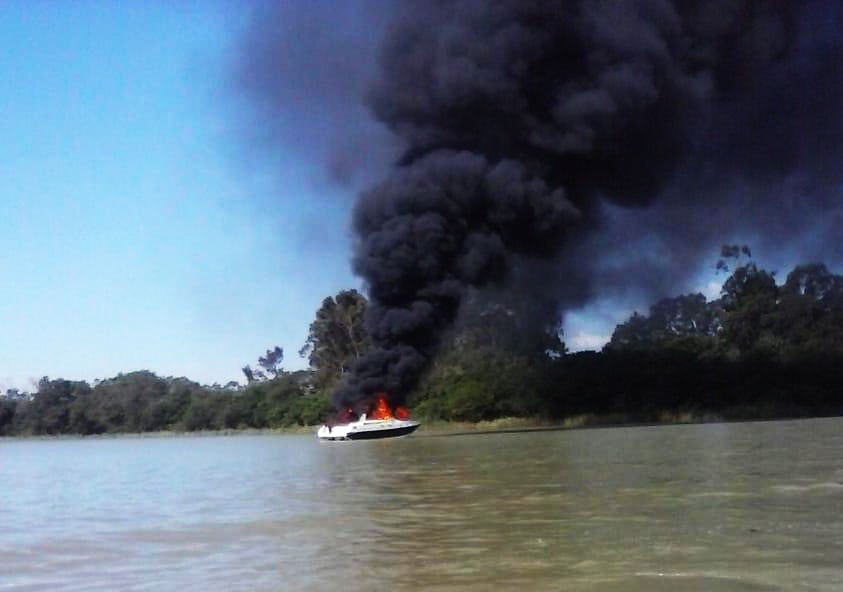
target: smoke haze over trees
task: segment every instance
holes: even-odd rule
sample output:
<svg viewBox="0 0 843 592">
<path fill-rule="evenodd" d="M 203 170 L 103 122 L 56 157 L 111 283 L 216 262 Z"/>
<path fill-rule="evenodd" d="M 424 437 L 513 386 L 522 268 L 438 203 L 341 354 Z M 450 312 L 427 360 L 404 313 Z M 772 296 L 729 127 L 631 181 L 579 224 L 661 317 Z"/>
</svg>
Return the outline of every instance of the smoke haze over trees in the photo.
<svg viewBox="0 0 843 592">
<path fill-rule="evenodd" d="M 354 211 L 354 269 L 364 280 L 371 300 L 366 321 L 372 345 L 338 393 L 342 405 L 364 405 L 372 391 L 387 390 L 400 400 L 412 391 L 473 289 L 513 284 L 538 264 L 553 269 L 524 294 L 552 291 L 557 311 L 580 307 L 595 297 L 637 291 L 662 297 L 699 270 L 700 256 L 725 239 L 741 235 L 767 251 L 816 257 L 843 260 L 840 242 L 829 240 L 843 218 L 840 196 L 841 100 L 841 11 L 837 5 L 770 2 L 545 2 L 459 0 L 425 3 L 402 3 L 369 12 L 375 4 L 345 4 L 335 13 L 321 3 L 297 9 L 322 23 L 351 24 L 334 38 L 354 64 L 337 63 L 336 47 L 278 26 L 286 9 L 260 9 L 246 37 L 237 72 L 267 121 L 289 116 L 291 100 L 284 76 L 304 76 L 313 106 L 306 118 L 278 133 L 304 133 L 341 117 L 343 125 L 331 127 L 342 136 L 345 129 L 381 163 L 384 154 L 397 154 L 394 166 L 360 195 Z M 372 23 L 366 41 L 347 38 L 368 21 Z M 279 47 L 296 47 L 276 63 Z M 368 40 L 383 33 L 377 50 Z"/>
</svg>

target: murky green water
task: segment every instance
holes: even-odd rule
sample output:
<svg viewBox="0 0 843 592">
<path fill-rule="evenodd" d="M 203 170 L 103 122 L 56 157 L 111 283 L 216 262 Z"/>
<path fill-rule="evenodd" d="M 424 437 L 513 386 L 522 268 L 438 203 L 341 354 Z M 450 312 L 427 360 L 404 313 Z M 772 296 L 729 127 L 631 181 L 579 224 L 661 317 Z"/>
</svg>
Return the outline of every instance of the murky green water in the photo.
<svg viewBox="0 0 843 592">
<path fill-rule="evenodd" d="M 453 437 L 421 437 L 375 442 L 320 443 L 312 436 L 283 436 L 27 441 L 0 441 L 0 590 L 539 590 L 672 591 L 843 590 L 843 419 L 788 422 L 544 432 Z"/>
</svg>

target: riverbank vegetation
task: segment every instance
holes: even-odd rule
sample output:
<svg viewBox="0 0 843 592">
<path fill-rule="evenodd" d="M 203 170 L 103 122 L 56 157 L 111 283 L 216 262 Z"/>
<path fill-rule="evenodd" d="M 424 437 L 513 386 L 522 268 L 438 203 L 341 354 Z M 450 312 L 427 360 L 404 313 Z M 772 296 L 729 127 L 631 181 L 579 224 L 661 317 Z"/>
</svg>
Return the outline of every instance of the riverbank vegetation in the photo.
<svg viewBox="0 0 843 592">
<path fill-rule="evenodd" d="M 742 419 L 843 414 L 843 278 L 820 264 L 799 265 L 778 285 L 774 274 L 749 261 L 738 266 L 739 258 L 749 250 L 726 246 L 720 268 L 728 274 L 718 299 L 708 300 L 700 293 L 663 299 L 617 326 L 608 344 L 599 352 L 568 353 L 561 338 L 559 320 L 524 309 L 517 297 L 478 295 L 472 297 L 415 391 L 406 397 L 414 415 L 435 422 L 524 423 L 506 418 L 529 418 L 530 425 L 692 421 L 710 419 Z M 268 429 L 317 424 L 331 412 L 330 392 L 367 345 L 364 322 L 366 299 L 351 289 L 322 301 L 301 354 L 309 360 L 310 369 L 287 373 L 282 367 L 283 353 L 277 346 L 259 358 L 256 368 L 243 367 L 245 384 L 204 386 L 184 378 L 160 377 L 148 371 L 133 372 L 93 383 L 43 377 L 33 394 L 10 390 L 0 397 L 0 435 L 89 434 L 238 429 Z"/>
</svg>

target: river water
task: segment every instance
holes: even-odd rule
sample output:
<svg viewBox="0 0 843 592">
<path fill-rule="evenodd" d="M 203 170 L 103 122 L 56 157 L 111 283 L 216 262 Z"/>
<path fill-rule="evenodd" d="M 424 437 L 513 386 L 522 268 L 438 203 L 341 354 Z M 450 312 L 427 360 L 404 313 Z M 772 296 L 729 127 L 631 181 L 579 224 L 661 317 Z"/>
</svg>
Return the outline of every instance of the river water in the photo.
<svg viewBox="0 0 843 592">
<path fill-rule="evenodd" d="M 0 590 L 497 590 L 695 591 L 843 591 L 843 419 L 534 432 L 459 436 L 415 436 L 385 441 L 322 443 L 307 435 L 0 441 Z"/>
</svg>

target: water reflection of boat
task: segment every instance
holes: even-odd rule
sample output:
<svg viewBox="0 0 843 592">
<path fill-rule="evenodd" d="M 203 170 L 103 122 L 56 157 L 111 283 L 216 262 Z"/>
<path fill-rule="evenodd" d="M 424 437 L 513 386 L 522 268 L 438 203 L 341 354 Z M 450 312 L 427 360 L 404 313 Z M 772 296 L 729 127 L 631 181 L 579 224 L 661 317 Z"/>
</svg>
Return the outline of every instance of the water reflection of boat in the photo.
<svg viewBox="0 0 843 592">
<path fill-rule="evenodd" d="M 419 421 L 391 417 L 382 419 L 368 419 L 365 413 L 356 421 L 333 426 L 323 425 L 317 431 L 317 435 L 320 440 L 353 440 L 376 439 L 406 436 L 416 430 L 420 425 Z"/>
</svg>

